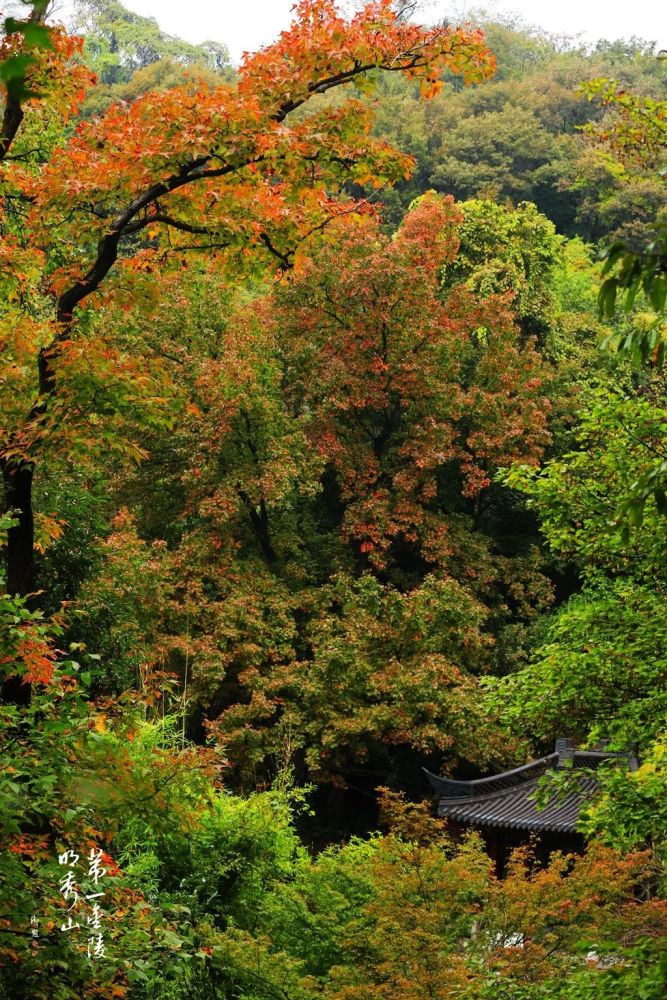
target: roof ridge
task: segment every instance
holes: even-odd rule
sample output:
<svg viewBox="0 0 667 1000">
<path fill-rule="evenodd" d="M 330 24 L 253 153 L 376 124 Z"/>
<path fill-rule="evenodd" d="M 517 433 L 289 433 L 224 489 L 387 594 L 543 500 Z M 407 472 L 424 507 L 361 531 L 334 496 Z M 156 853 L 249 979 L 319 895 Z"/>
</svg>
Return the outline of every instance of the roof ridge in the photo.
<svg viewBox="0 0 667 1000">
<path fill-rule="evenodd" d="M 426 768 L 422 768 L 434 789 L 442 794 L 445 788 L 457 790 L 459 794 L 451 797 L 471 797 L 474 790 L 497 783 L 510 781 L 510 784 L 505 784 L 504 789 L 512 788 L 514 783 L 520 784 L 522 779 L 534 772 L 548 769 L 550 764 L 556 764 L 560 756 L 555 752 L 512 769 L 495 775 L 490 775 L 482 778 L 466 780 L 458 780 L 435 775 Z"/>
</svg>

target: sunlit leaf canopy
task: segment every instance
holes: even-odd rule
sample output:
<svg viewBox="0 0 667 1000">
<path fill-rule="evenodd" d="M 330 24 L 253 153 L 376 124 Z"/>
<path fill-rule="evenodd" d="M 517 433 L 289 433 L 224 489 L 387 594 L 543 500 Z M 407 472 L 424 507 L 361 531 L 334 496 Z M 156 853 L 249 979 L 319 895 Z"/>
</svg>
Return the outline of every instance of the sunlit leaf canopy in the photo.
<svg viewBox="0 0 667 1000">
<path fill-rule="evenodd" d="M 298 3 L 291 28 L 232 75 L 224 49 L 183 43 L 112 0 L 82 0 L 79 38 L 32 20 L 10 24 L 2 52 L 24 83 L 5 87 L 0 216 L 0 470 L 2 474 L 0 625 L 0 1000 L 220 1000 L 500 1000 L 664 1000 L 665 905 L 665 602 L 667 553 L 665 380 L 655 348 L 662 254 L 645 248 L 664 201 L 660 177 L 663 67 L 650 44 L 634 39 L 584 48 L 508 22 L 424 30 L 395 15 L 406 5 L 375 0 L 345 19 L 330 0 Z M 523 846 L 447 829 L 427 799 L 422 767 L 458 778 L 501 772 L 543 754 L 563 734 L 585 745 L 609 739 L 621 760 L 641 758 L 639 769 L 603 768 L 572 840 Z M 62 893 L 63 858 L 94 853 L 107 871 L 100 955 L 91 944 L 90 911 Z M 606 276 L 627 306 L 598 315 L 599 252 L 613 241 Z M 539 796 L 567 794 L 579 775 L 565 767 Z"/>
<path fill-rule="evenodd" d="M 48 247 L 56 238 L 65 258 L 53 280 L 58 292 L 67 290 L 95 268 L 95 249 L 101 237 L 118 241 L 156 224 L 177 231 L 194 229 L 195 244 L 217 248 L 246 248 L 269 240 L 279 254 L 289 257 L 296 243 L 337 211 L 331 199 L 344 181 L 371 178 L 377 186 L 406 176 L 411 159 L 396 153 L 386 141 L 370 139 L 368 113 L 361 103 L 351 98 L 334 108 L 317 106 L 317 96 L 374 71 L 401 72 L 420 79 L 426 96 L 437 91 L 438 77 L 445 68 L 472 80 L 491 75 L 494 62 L 480 32 L 446 28 L 427 30 L 397 20 L 390 3 L 382 0 L 365 6 L 350 22 L 341 17 L 334 3 L 301 2 L 296 8 L 296 24 L 273 45 L 248 58 L 240 70 L 238 84 L 192 91 L 187 87 L 173 88 L 157 102 L 151 93 L 128 105 L 112 108 L 101 120 L 79 125 L 75 135 L 25 191 L 33 200 L 31 222 L 40 243 Z M 79 257 L 88 239 L 93 252 Z M 78 296 L 78 290 L 67 299 L 66 311 Z M 296 117 L 294 113 L 309 102 L 308 109 Z"/>
</svg>

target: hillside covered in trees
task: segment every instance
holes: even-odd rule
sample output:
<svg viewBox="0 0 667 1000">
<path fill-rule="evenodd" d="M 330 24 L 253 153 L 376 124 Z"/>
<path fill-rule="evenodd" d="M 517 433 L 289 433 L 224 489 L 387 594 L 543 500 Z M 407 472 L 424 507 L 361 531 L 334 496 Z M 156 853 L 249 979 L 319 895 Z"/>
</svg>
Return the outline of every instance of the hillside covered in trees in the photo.
<svg viewBox="0 0 667 1000">
<path fill-rule="evenodd" d="M 419 27 L 413 4 L 371 0 L 346 17 L 332 0 L 300 0 L 290 30 L 235 69 L 221 41 L 191 46 L 112 0 L 80 0 L 66 29 L 37 1 L 4 20 L 0 68 L 4 104 L 0 138 L 0 460 L 4 489 L 0 518 L 0 1000 L 217 1000 L 661 1000 L 667 986 L 667 417 L 664 357 L 667 286 L 667 60 L 637 37 L 586 47 L 510 21 Z M 601 767 L 596 794 L 580 816 L 584 853 L 540 856 L 529 839 L 499 868 L 479 831 L 456 832 L 437 816 L 423 769 L 463 780 L 503 771 L 550 752 L 557 737 L 637 755 L 639 768 Z M 544 794 L 568 796 L 567 771 Z"/>
</svg>

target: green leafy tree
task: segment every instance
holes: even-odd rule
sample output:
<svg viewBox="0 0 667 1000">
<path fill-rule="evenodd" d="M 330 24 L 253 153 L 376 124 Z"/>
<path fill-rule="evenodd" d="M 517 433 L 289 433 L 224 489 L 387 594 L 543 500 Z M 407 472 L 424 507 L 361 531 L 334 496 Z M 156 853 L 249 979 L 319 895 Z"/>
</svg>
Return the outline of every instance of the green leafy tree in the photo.
<svg viewBox="0 0 667 1000">
<path fill-rule="evenodd" d="M 85 37 L 85 55 L 103 85 L 128 83 L 136 72 L 164 60 L 183 66 L 202 66 L 217 73 L 227 73 L 230 68 L 229 56 L 224 46 L 216 42 L 206 42 L 201 45 L 191 45 L 181 39 L 167 35 L 160 29 L 156 20 L 136 14 L 116 0 L 78 0 L 74 29 Z"/>
<path fill-rule="evenodd" d="M 458 231 L 460 246 L 455 260 L 445 268 L 443 283 L 447 288 L 462 282 L 480 298 L 509 293 L 513 311 L 525 334 L 544 340 L 554 331 L 556 318 L 555 271 L 560 262 L 562 241 L 556 234 L 554 225 L 530 203 L 521 203 L 515 210 L 491 201 L 474 200 L 460 204 L 464 220 Z"/>
<path fill-rule="evenodd" d="M 560 561 L 577 566 L 585 581 L 583 591 L 559 609 L 549 624 L 533 665 L 494 684 L 498 705 L 506 698 L 507 712 L 519 727 L 528 727 L 539 739 L 552 738 L 567 717 L 573 731 L 583 739 L 612 738 L 621 749 L 637 741 L 647 747 L 661 729 L 665 715 L 665 647 L 664 620 L 658 609 L 664 600 L 665 518 L 655 505 L 648 508 L 642 529 L 630 535 L 619 532 L 614 523 L 629 488 L 654 461 L 655 451 L 664 449 L 666 428 L 663 408 L 643 400 L 611 395 L 606 390 L 585 411 L 578 431 L 577 450 L 549 462 L 540 474 L 517 468 L 508 474 L 507 481 L 527 494 L 529 504 L 538 512 L 541 528 L 553 553 Z"/>
</svg>

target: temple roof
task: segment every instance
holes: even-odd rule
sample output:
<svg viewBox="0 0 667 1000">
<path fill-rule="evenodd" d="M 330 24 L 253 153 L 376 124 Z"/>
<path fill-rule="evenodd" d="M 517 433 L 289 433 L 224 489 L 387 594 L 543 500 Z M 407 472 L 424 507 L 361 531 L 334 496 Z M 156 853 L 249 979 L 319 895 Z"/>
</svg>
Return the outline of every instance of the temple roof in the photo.
<svg viewBox="0 0 667 1000">
<path fill-rule="evenodd" d="M 439 777 L 427 771 L 427 777 L 440 796 L 438 814 L 464 825 L 516 829 L 532 831 L 576 832 L 576 825 L 582 805 L 593 797 L 599 785 L 594 772 L 600 763 L 612 759 L 623 759 L 630 768 L 637 767 L 634 755 L 603 750 L 574 751 L 570 740 L 558 740 L 556 752 L 517 768 L 491 777 L 468 781 L 458 781 Z M 543 808 L 538 808 L 533 798 L 539 781 L 546 772 L 568 765 L 582 773 L 576 774 L 576 789 L 569 790 L 567 796 L 555 795 Z"/>
</svg>

